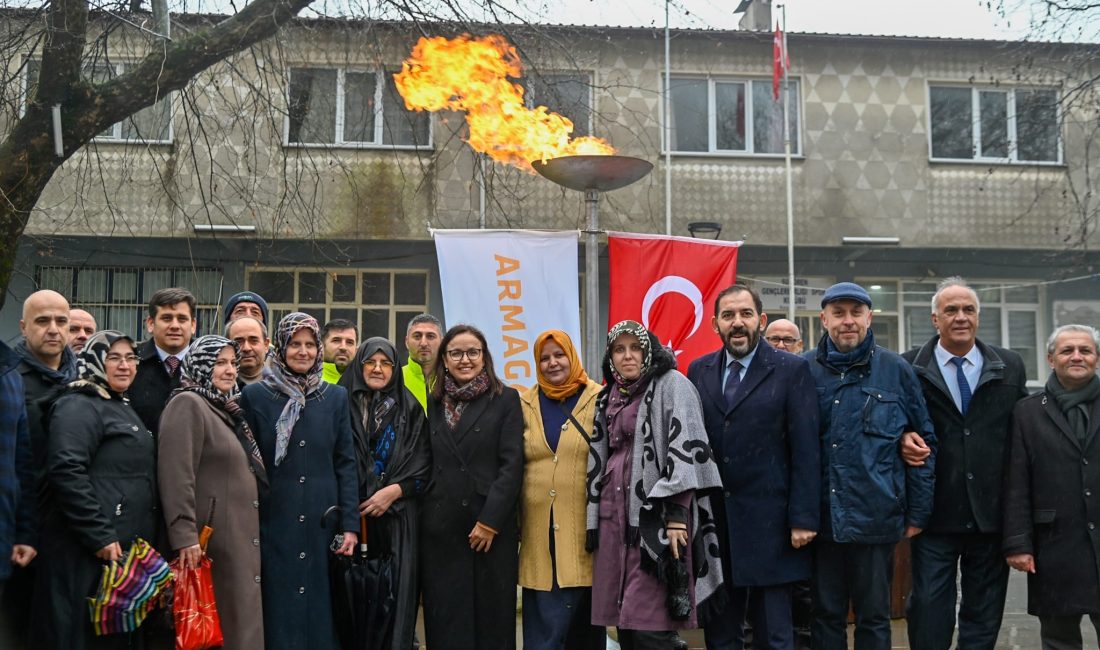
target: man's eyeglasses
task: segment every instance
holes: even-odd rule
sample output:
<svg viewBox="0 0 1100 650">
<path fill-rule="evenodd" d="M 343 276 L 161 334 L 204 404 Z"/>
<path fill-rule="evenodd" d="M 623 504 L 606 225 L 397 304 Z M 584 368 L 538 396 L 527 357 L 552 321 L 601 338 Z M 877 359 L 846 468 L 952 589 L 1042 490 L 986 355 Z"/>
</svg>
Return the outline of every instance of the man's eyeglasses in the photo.
<svg viewBox="0 0 1100 650">
<path fill-rule="evenodd" d="M 771 337 L 766 337 L 766 339 L 771 345 L 775 346 L 781 344 L 789 347 L 794 345 L 801 340 L 793 337 L 783 337 L 773 336 Z"/>
<path fill-rule="evenodd" d="M 393 368 L 395 364 L 388 360 L 380 360 L 368 359 L 363 363 L 364 367 L 370 368 L 374 368 L 389 369 Z"/>
<path fill-rule="evenodd" d="M 453 349 L 446 352 L 448 358 L 452 361 L 458 362 L 465 356 L 471 361 L 475 361 L 480 358 L 482 351 L 480 348 L 471 348 L 466 350 L 457 350 Z"/>
</svg>

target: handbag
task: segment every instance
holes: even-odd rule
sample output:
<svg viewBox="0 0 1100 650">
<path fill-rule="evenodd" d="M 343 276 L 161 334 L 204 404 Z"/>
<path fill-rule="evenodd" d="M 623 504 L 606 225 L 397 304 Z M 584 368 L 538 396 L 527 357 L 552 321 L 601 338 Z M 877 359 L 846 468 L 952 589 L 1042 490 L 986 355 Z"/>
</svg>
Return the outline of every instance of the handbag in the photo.
<svg viewBox="0 0 1100 650">
<path fill-rule="evenodd" d="M 112 561 L 104 567 L 96 595 L 88 599 L 90 617 L 94 632 L 98 636 L 134 632 L 158 603 L 158 598 L 172 580 L 172 573 L 167 562 L 145 539 L 137 538 L 130 547 L 124 559 L 120 561 Z"/>
<path fill-rule="evenodd" d="M 203 650 L 223 646 L 224 640 L 216 605 L 212 573 L 212 562 L 206 554 L 207 545 L 213 530 L 210 525 L 204 525 L 199 535 L 199 545 L 202 551 L 202 556 L 198 567 L 183 569 L 179 557 L 172 561 L 171 566 L 176 575 L 176 583 L 172 609 L 175 631 L 175 650 Z M 213 519 L 213 503 L 208 520 Z"/>
</svg>

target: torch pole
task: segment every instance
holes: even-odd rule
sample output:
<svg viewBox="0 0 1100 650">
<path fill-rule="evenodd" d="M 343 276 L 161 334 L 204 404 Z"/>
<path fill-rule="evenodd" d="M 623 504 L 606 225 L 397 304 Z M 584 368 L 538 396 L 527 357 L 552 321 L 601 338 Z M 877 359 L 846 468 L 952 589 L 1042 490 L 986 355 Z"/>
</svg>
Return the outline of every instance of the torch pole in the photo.
<svg viewBox="0 0 1100 650">
<path fill-rule="evenodd" d="M 584 363 L 590 377 L 599 377 L 599 369 L 602 358 L 600 347 L 601 340 L 599 322 L 600 318 L 598 237 L 599 233 L 598 210 L 599 190 L 587 189 L 585 193 L 585 202 L 587 210 L 587 221 L 585 255 L 585 322 Z"/>
</svg>

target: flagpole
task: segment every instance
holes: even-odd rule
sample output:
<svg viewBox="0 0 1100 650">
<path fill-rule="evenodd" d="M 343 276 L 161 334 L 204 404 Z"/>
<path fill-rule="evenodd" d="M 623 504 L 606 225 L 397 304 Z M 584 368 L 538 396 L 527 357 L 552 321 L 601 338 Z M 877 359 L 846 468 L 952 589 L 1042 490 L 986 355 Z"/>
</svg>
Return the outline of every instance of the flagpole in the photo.
<svg viewBox="0 0 1100 650">
<path fill-rule="evenodd" d="M 789 114 L 789 57 L 787 46 L 786 4 L 782 8 L 782 40 L 781 63 L 783 67 L 783 123 L 786 177 L 787 242 L 789 295 L 788 318 L 791 322 L 795 322 L 796 299 L 795 294 L 794 243 L 793 200 L 790 127 Z"/>
<path fill-rule="evenodd" d="M 670 63 L 670 37 L 669 14 L 669 0 L 665 0 L 665 39 L 664 46 L 665 64 L 664 97 L 665 171 L 665 235 L 672 235 L 672 200 L 671 196 L 672 188 L 671 144 Z"/>
</svg>

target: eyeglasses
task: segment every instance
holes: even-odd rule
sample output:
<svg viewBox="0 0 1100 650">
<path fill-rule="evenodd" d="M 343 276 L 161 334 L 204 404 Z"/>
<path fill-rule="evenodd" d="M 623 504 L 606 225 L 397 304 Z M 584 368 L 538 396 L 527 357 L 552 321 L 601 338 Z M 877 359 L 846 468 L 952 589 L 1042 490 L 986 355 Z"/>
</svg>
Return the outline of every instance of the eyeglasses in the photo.
<svg viewBox="0 0 1100 650">
<path fill-rule="evenodd" d="M 790 337 L 783 337 L 773 336 L 771 337 L 766 337 L 766 339 L 771 345 L 775 346 L 781 344 L 788 346 L 792 346 L 801 340 L 796 338 Z"/>
<path fill-rule="evenodd" d="M 465 350 L 459 350 L 455 349 L 449 350 L 446 353 L 449 359 L 456 362 L 460 361 L 465 356 L 471 361 L 475 361 L 480 358 L 482 351 L 480 348 L 472 348 Z"/>
<path fill-rule="evenodd" d="M 134 354 L 128 354 L 124 355 L 116 353 L 110 353 L 105 356 L 105 361 L 118 364 L 124 361 L 132 365 L 136 365 L 139 361 L 139 357 Z"/>
<path fill-rule="evenodd" d="M 379 360 L 369 359 L 363 362 L 364 367 L 371 368 L 392 369 L 395 364 L 388 360 Z"/>
</svg>

